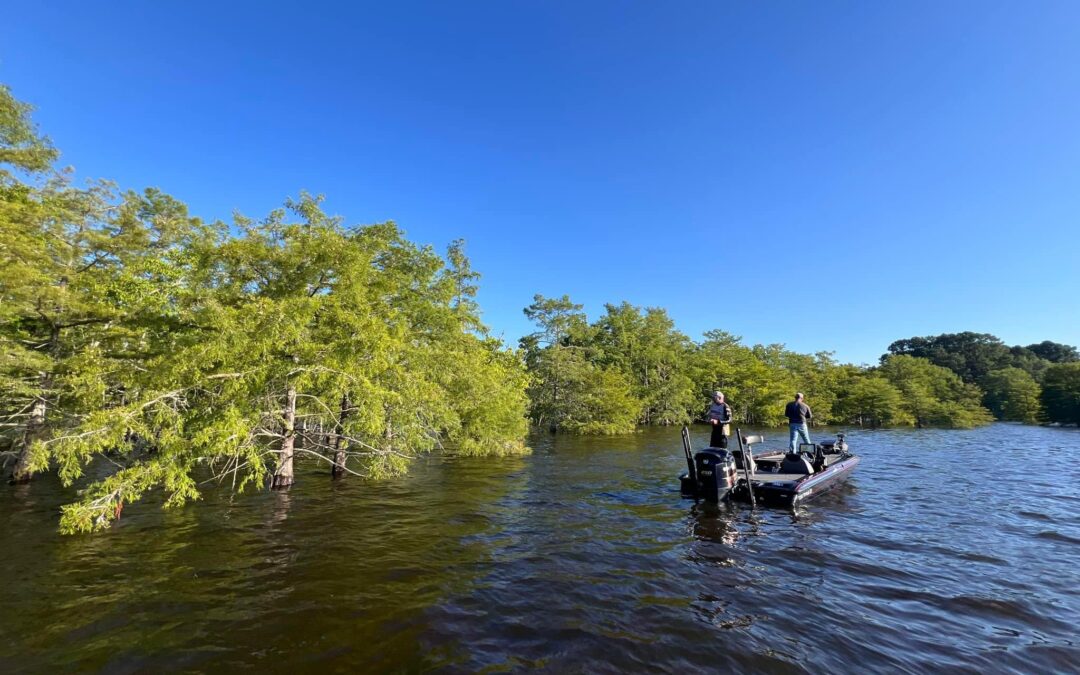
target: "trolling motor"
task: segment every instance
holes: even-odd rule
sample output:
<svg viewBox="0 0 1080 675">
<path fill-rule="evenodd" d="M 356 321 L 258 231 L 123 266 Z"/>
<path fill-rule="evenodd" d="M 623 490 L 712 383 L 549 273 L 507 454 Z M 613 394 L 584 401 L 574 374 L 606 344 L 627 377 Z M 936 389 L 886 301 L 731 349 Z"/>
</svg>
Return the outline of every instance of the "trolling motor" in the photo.
<svg viewBox="0 0 1080 675">
<path fill-rule="evenodd" d="M 846 442 L 844 433 L 838 433 L 835 440 L 820 440 L 811 444 L 800 444 L 799 453 L 807 456 L 813 467 L 817 471 L 821 471 L 828 467 L 827 456 L 847 453 L 848 447 Z"/>
</svg>

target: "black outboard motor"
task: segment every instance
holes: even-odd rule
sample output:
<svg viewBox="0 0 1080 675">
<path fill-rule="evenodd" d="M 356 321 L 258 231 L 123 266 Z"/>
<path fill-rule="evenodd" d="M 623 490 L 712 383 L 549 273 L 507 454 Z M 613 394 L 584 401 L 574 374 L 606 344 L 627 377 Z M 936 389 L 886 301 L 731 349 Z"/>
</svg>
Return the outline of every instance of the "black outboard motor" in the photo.
<svg viewBox="0 0 1080 675">
<path fill-rule="evenodd" d="M 716 448 L 708 448 L 695 453 L 694 460 L 697 482 L 698 496 L 708 502 L 717 503 L 725 499 L 735 483 L 735 463 L 731 453 L 724 449 Z"/>
</svg>

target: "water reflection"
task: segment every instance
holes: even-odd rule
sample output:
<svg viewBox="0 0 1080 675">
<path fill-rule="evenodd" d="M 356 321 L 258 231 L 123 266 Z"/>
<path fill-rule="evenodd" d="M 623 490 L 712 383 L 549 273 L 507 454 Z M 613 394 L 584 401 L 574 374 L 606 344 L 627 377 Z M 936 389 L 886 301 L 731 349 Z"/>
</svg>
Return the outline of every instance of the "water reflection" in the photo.
<svg viewBox="0 0 1080 675">
<path fill-rule="evenodd" d="M 689 522 L 691 534 L 695 539 L 728 545 L 734 545 L 738 539 L 740 533 L 734 524 L 737 507 L 725 504 L 716 505 L 705 502 L 700 502 L 691 507 Z"/>
<path fill-rule="evenodd" d="M 289 490 L 275 490 L 271 492 L 272 506 L 268 511 L 268 517 L 267 524 L 269 530 L 273 531 L 274 526 L 280 525 L 287 520 L 290 506 L 292 498 Z"/>
</svg>

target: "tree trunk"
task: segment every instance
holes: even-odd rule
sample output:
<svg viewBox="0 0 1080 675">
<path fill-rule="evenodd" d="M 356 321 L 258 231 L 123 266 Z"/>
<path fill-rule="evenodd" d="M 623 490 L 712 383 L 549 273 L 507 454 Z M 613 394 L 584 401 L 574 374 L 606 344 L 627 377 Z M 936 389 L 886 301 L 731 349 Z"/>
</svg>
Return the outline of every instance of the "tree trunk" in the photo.
<svg viewBox="0 0 1080 675">
<path fill-rule="evenodd" d="M 29 467 L 30 451 L 31 446 L 43 429 L 45 421 L 46 403 L 44 396 L 39 396 L 35 401 L 32 409 L 30 419 L 24 432 L 21 445 L 11 478 L 12 484 L 25 483 L 31 479 L 31 472 Z"/>
<path fill-rule="evenodd" d="M 286 489 L 294 483 L 293 461 L 295 437 L 296 390 L 291 385 L 287 391 L 287 398 L 284 413 L 284 435 L 279 453 L 279 463 L 271 484 L 272 489 Z"/>
<path fill-rule="evenodd" d="M 41 372 L 40 377 L 40 390 L 32 408 L 30 419 L 24 431 L 21 445 L 11 478 L 11 483 L 17 484 L 29 482 L 32 475 L 29 465 L 31 444 L 45 431 L 45 418 L 47 410 L 47 396 L 52 384 L 52 378 L 50 372 Z M 48 352 L 51 357 L 57 353 L 60 335 L 60 329 L 53 323 L 50 332 L 50 337 L 48 345 Z M 67 286 L 67 279 L 62 277 L 60 285 L 62 289 Z"/>
<path fill-rule="evenodd" d="M 333 442 L 334 456 L 334 464 L 332 470 L 332 477 L 336 479 L 345 475 L 346 449 L 342 436 L 343 432 L 343 423 L 348 411 L 349 403 L 347 395 L 343 395 L 341 401 L 338 421 L 335 427 Z"/>
</svg>

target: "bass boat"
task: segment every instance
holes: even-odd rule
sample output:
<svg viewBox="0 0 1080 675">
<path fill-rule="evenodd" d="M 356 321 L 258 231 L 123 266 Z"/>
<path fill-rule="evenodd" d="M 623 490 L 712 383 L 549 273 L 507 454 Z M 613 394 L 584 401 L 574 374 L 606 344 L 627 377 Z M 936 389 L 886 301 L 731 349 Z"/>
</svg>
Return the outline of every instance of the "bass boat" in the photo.
<svg viewBox="0 0 1080 675">
<path fill-rule="evenodd" d="M 771 450 L 754 453 L 753 446 L 764 443 L 764 437 L 759 435 L 744 436 L 737 428 L 738 450 L 709 447 L 693 452 L 688 428 L 684 426 L 682 432 L 683 447 L 688 470 L 680 476 L 681 492 L 684 497 L 704 500 L 708 502 L 738 501 L 784 507 L 791 507 L 824 493 L 846 481 L 861 459 L 849 451 L 844 433 L 837 434 L 836 438 L 800 445 L 798 452 Z"/>
</svg>

